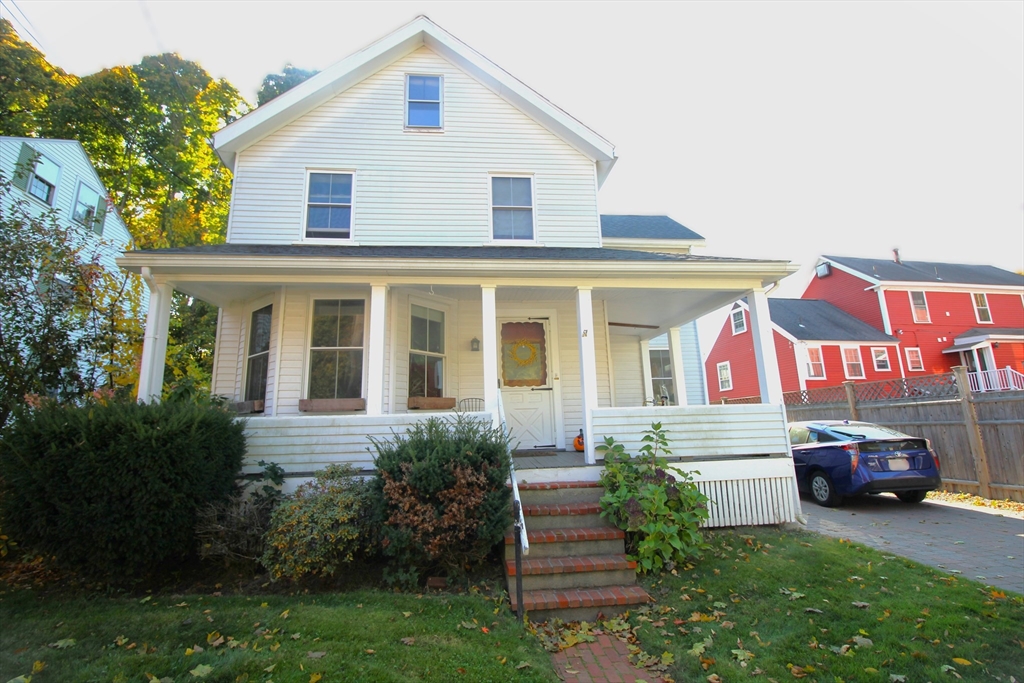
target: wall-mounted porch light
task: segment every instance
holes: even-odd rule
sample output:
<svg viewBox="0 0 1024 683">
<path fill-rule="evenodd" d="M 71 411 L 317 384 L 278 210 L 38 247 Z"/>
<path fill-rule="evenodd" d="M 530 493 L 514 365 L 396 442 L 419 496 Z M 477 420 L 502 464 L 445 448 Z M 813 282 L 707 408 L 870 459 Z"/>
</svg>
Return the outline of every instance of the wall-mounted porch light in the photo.
<svg viewBox="0 0 1024 683">
<path fill-rule="evenodd" d="M 474 337 L 470 342 L 470 348 L 472 352 L 480 352 L 480 340 Z"/>
</svg>

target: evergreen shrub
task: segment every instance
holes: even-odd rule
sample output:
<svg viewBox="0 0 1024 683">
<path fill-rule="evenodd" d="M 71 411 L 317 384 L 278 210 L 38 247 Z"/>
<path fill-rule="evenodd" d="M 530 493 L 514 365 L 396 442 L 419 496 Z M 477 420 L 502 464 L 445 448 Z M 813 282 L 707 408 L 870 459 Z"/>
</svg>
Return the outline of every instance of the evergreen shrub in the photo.
<svg viewBox="0 0 1024 683">
<path fill-rule="evenodd" d="M 206 504 L 222 501 L 237 493 L 236 480 L 245 450 L 242 422 L 223 408 L 185 403 L 155 403 L 115 402 L 75 406 L 43 401 L 37 407 L 19 409 L 0 443 L 0 479 L 4 487 L 2 498 L 4 527 L 21 545 L 53 556 L 66 567 L 112 580 L 138 576 L 180 561 L 194 551 L 197 511 Z"/>
<path fill-rule="evenodd" d="M 373 440 L 377 474 L 373 484 L 376 496 L 381 546 L 385 554 L 393 559 L 393 568 L 410 576 L 440 569 L 451 576 L 462 576 L 468 568 L 483 561 L 494 547 L 503 541 L 505 531 L 511 523 L 511 492 L 507 485 L 510 469 L 509 439 L 502 429 L 460 414 L 452 418 L 431 417 L 389 440 Z"/>
</svg>

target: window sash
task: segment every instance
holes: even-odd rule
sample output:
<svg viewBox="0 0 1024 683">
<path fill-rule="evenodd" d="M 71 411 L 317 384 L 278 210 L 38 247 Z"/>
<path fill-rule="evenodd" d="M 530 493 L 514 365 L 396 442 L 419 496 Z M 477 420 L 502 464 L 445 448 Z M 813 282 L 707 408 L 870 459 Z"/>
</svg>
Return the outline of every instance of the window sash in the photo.
<svg viewBox="0 0 1024 683">
<path fill-rule="evenodd" d="M 73 213 L 73 219 L 82 224 L 90 227 L 95 219 L 100 199 L 100 194 L 85 184 L 80 184 Z"/>
<path fill-rule="evenodd" d="M 347 239 L 351 237 L 354 174 L 350 173 L 317 172 L 309 172 L 306 206 L 306 220 L 305 233 L 307 238 Z"/>
<path fill-rule="evenodd" d="M 534 193 L 532 177 L 519 176 L 491 176 L 492 237 L 496 240 L 534 240 Z"/>
<path fill-rule="evenodd" d="M 845 348 L 843 351 L 844 365 L 846 373 L 846 377 L 850 379 L 861 379 L 865 378 L 863 365 L 859 348 Z"/>
<path fill-rule="evenodd" d="M 825 377 L 825 372 L 821 349 L 818 347 L 810 347 L 807 349 L 808 359 L 808 378 L 820 379 Z"/>
<path fill-rule="evenodd" d="M 406 79 L 406 126 L 410 128 L 442 128 L 442 118 L 443 77 L 439 76 L 407 74 Z M 436 89 L 436 97 L 432 97 L 435 93 L 429 91 Z"/>
<path fill-rule="evenodd" d="M 651 384 L 652 394 L 656 401 L 664 396 L 670 405 L 676 405 L 675 387 L 673 379 L 671 364 L 671 354 L 669 350 L 663 349 L 649 349 L 651 372 Z"/>
<path fill-rule="evenodd" d="M 308 399 L 362 398 L 365 313 L 365 300 L 317 299 L 313 301 L 309 364 Z"/>
<path fill-rule="evenodd" d="M 732 389 L 731 374 L 731 368 L 729 362 L 724 362 L 717 365 L 719 387 L 719 391 L 727 391 Z"/>
<path fill-rule="evenodd" d="M 872 348 L 872 354 L 875 371 L 890 371 L 891 367 L 888 354 L 888 349 L 884 348 Z"/>
<path fill-rule="evenodd" d="M 985 323 L 991 323 L 992 321 L 991 313 L 987 301 L 987 295 L 984 293 L 974 293 L 973 298 L 974 306 L 978 322 Z"/>
<path fill-rule="evenodd" d="M 742 333 L 746 331 L 746 319 L 742 309 L 737 310 L 732 312 L 731 317 L 732 327 L 732 331 L 734 335 Z"/>
<path fill-rule="evenodd" d="M 34 175 L 30 177 L 28 189 L 29 194 L 46 203 L 52 205 L 54 195 L 55 185 L 51 184 L 45 180 Z"/>
<path fill-rule="evenodd" d="M 926 323 L 930 322 L 930 317 L 928 309 L 926 296 L 924 292 L 915 292 L 913 291 L 909 293 L 913 312 L 913 318 L 916 323 Z"/>
<path fill-rule="evenodd" d="M 923 359 L 919 348 L 913 347 L 905 348 L 908 365 L 908 370 L 913 371 L 923 371 L 924 369 Z"/>
</svg>

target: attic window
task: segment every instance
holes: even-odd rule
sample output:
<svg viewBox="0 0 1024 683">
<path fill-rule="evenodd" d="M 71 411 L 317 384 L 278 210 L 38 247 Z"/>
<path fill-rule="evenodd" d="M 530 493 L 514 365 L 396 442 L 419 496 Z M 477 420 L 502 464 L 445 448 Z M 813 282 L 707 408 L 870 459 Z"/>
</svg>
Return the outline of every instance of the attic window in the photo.
<svg viewBox="0 0 1024 683">
<path fill-rule="evenodd" d="M 731 315 L 732 333 L 734 335 L 738 335 L 747 331 L 746 321 L 743 309 L 739 308 L 732 311 Z"/>
<path fill-rule="evenodd" d="M 441 76 L 416 75 L 409 74 L 407 78 L 406 89 L 406 128 L 429 128 L 438 129 L 442 128 L 442 86 L 443 80 Z"/>
<path fill-rule="evenodd" d="M 28 145 L 23 143 L 21 147 L 14 178 L 13 184 L 44 203 L 53 206 L 60 169 L 58 165 Z"/>
<path fill-rule="evenodd" d="M 351 237 L 352 187 L 353 177 L 351 173 L 337 173 L 311 172 L 309 176 L 306 227 L 306 238 L 347 239 Z"/>
</svg>

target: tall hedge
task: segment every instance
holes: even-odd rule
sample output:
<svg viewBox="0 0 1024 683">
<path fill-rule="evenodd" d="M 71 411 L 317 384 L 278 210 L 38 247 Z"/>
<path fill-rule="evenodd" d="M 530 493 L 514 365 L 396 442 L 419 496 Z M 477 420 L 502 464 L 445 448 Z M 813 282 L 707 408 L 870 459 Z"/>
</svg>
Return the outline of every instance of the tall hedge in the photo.
<svg viewBox="0 0 1024 683">
<path fill-rule="evenodd" d="M 50 403 L 20 412 L 0 443 L 0 478 L 3 482 L 2 511 L 5 531 L 24 546 L 55 556 L 61 564 L 87 573 L 115 578 L 137 576 L 179 560 L 193 551 L 196 515 L 200 506 L 228 498 L 236 492 L 236 480 L 245 450 L 242 422 L 222 408 L 184 403 L 145 404 L 117 402 L 103 405 L 61 406 Z"/>
</svg>

